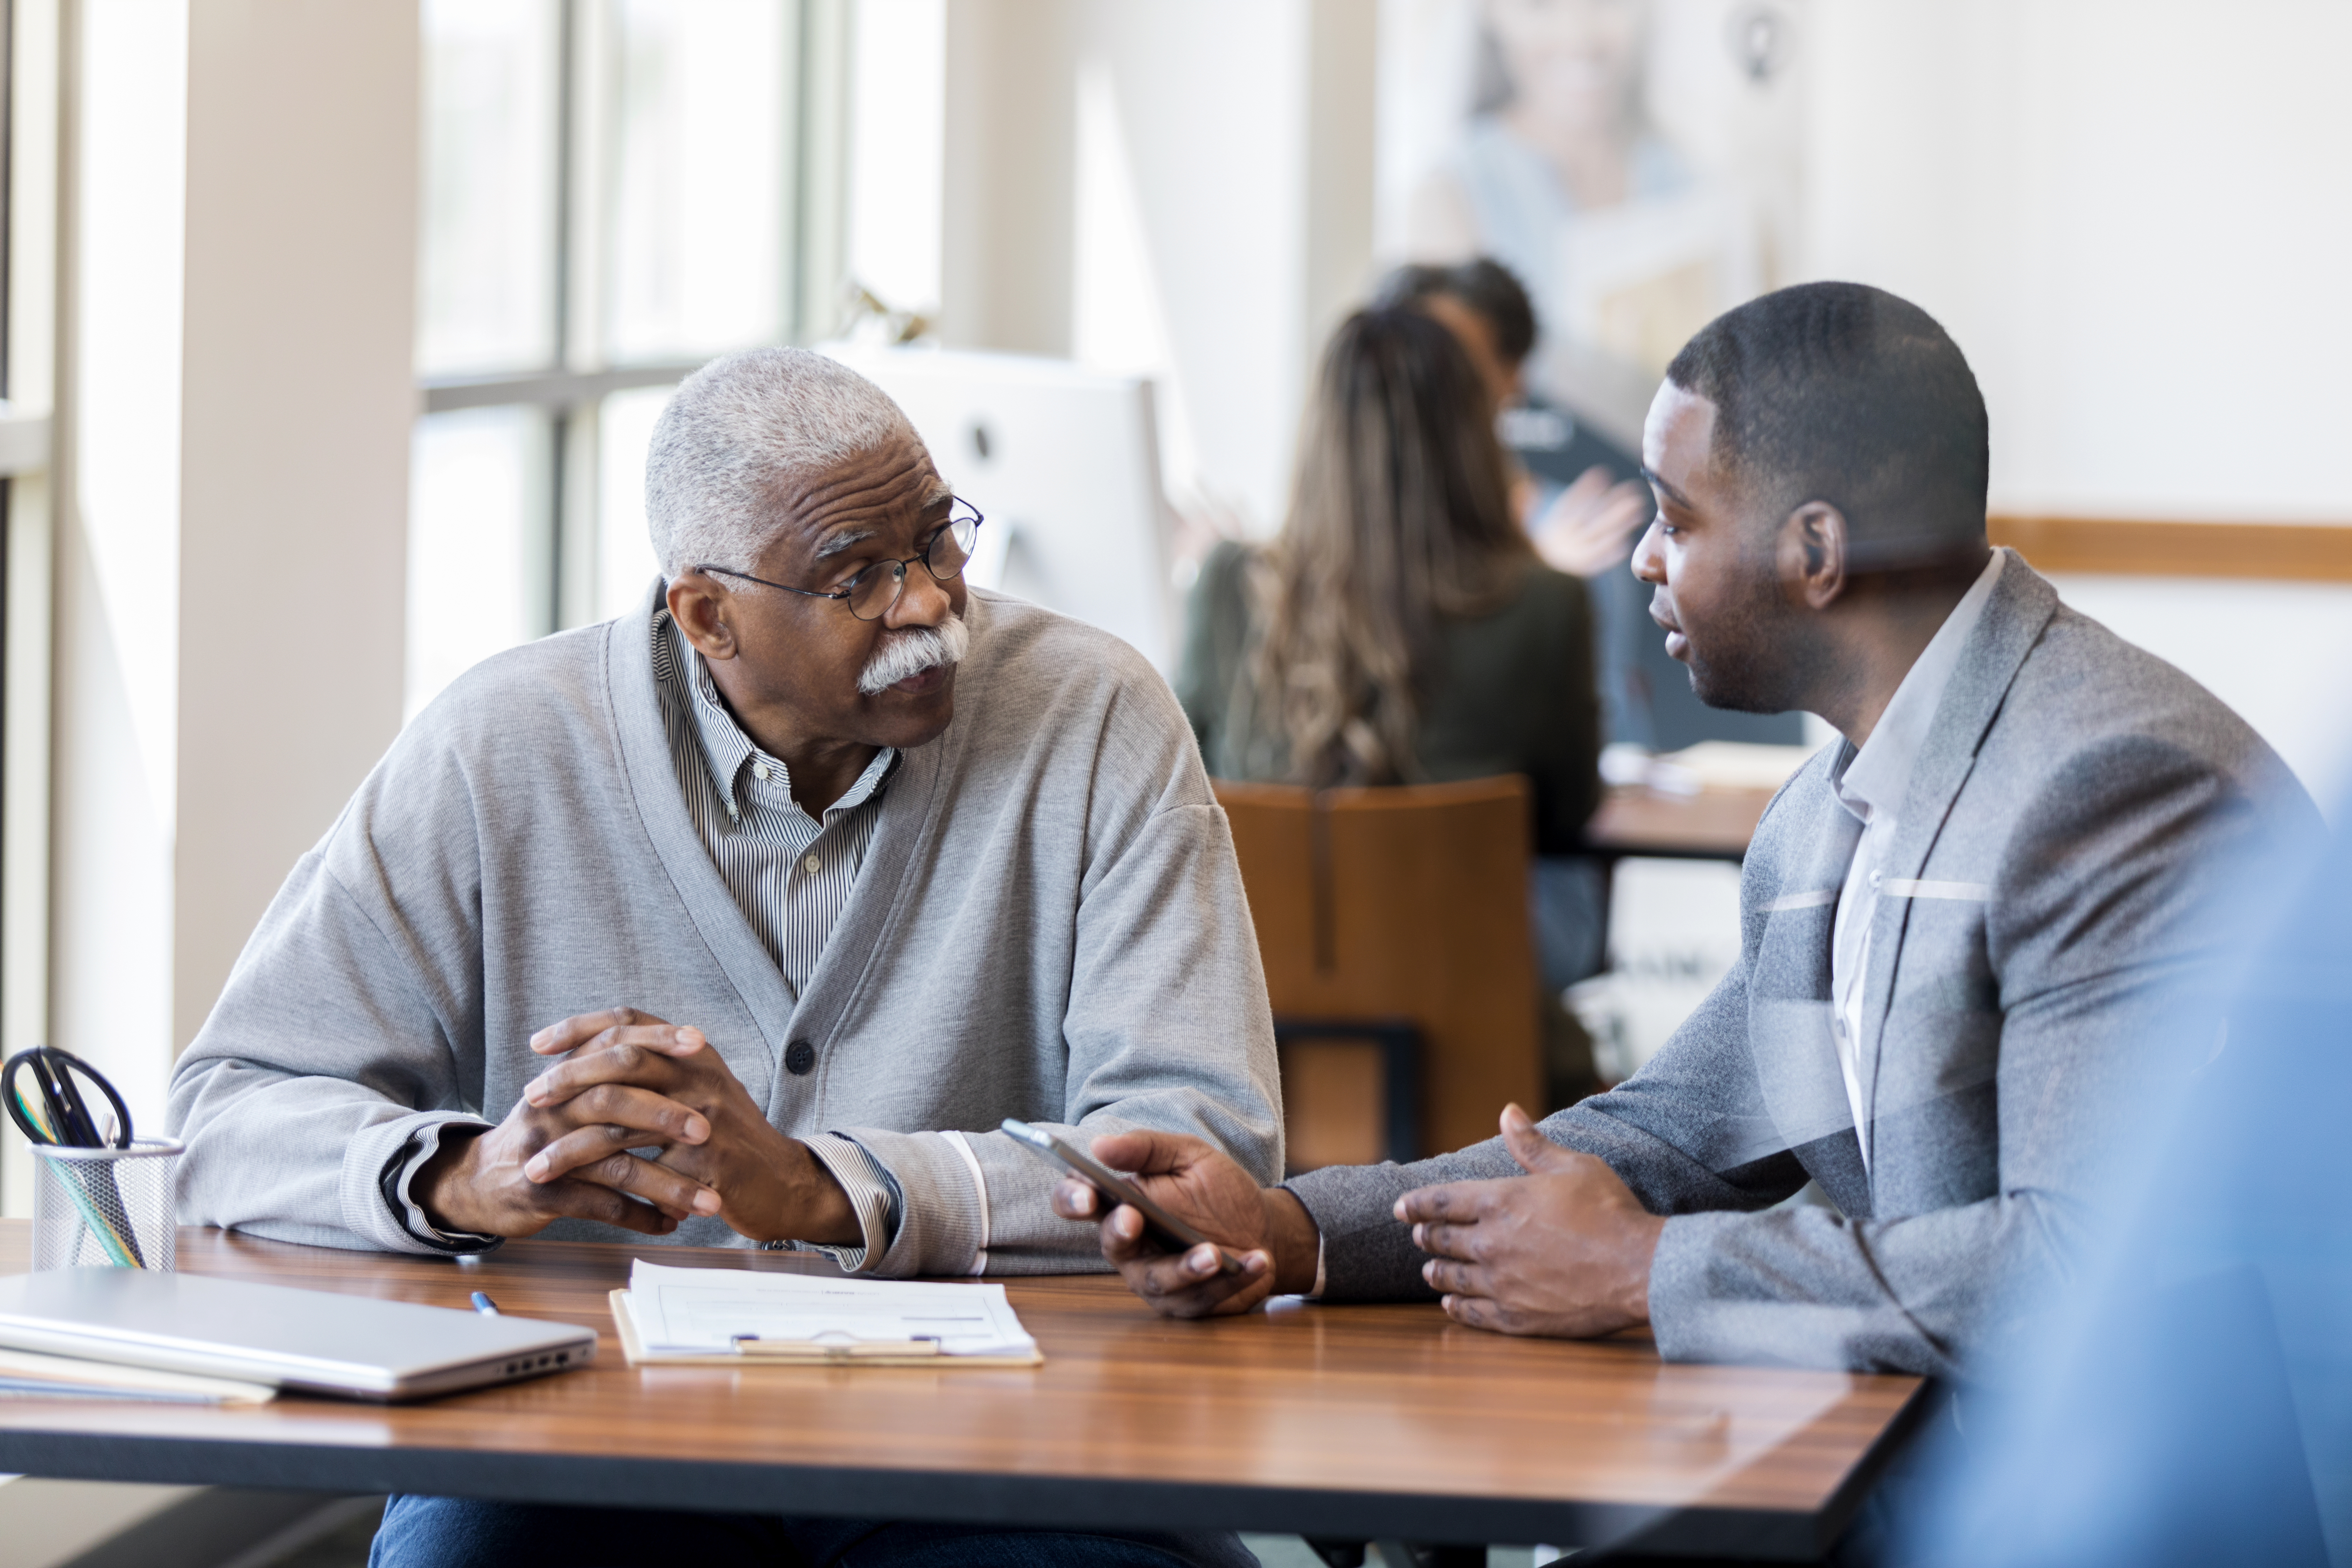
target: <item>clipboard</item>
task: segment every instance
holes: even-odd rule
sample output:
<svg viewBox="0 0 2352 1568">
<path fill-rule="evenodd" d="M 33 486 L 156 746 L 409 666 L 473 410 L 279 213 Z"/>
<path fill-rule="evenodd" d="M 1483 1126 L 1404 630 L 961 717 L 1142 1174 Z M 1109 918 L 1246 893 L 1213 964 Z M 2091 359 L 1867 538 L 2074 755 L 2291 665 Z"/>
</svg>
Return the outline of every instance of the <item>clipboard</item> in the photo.
<svg viewBox="0 0 2352 1568">
<path fill-rule="evenodd" d="M 648 1354 L 639 1339 L 628 1304 L 632 1294 L 625 1288 L 609 1292 L 608 1301 L 627 1364 L 633 1368 L 677 1366 L 751 1368 L 868 1367 L 918 1367 L 934 1370 L 956 1368 L 1027 1368 L 1043 1364 L 1042 1352 L 1021 1355 L 950 1355 L 942 1352 L 939 1341 L 793 1342 L 761 1341 L 747 1336 L 739 1338 L 731 1353 L 701 1352 Z"/>
</svg>

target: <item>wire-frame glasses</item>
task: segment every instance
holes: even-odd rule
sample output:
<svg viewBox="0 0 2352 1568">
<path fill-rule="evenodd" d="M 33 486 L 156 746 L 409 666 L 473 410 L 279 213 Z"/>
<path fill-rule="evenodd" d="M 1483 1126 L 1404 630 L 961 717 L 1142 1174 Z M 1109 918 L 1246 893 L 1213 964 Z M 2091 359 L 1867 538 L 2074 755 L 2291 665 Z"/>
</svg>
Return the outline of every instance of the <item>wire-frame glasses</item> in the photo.
<svg viewBox="0 0 2352 1568">
<path fill-rule="evenodd" d="M 970 561 L 983 513 L 957 497 L 951 500 L 950 519 L 932 535 L 923 552 L 915 557 L 873 563 L 835 591 L 809 590 L 761 578 L 745 572 L 708 563 L 698 563 L 695 570 L 750 582 L 808 597 L 843 601 L 853 616 L 864 620 L 877 620 L 887 616 L 900 597 L 908 569 L 919 561 L 938 582 L 946 583 L 959 577 Z"/>
</svg>

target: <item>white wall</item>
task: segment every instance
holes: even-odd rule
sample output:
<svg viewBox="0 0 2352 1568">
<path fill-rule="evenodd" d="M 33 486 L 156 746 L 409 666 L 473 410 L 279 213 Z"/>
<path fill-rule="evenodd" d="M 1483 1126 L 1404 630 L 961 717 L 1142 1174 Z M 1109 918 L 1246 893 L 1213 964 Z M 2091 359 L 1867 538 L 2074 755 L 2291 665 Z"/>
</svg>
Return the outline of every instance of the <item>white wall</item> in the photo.
<svg viewBox="0 0 2352 1568">
<path fill-rule="evenodd" d="M 1819 276 L 1859 276 L 1913 297 L 1944 319 L 1977 363 L 1996 413 L 1995 498 L 2000 508 L 2147 516 L 2352 520 L 2352 471 L 2339 458 L 2352 391 L 2340 369 L 2351 349 L 2352 115 L 2344 111 L 2340 64 L 2352 51 L 2352 8 L 2302 0 L 2241 0 L 2226 6 L 2177 0 L 1822 0 L 1817 10 L 1811 269 Z"/>
<path fill-rule="evenodd" d="M 2343 822 L 2346 791 L 2352 786 L 2352 695 L 2343 673 L 2352 669 L 2352 584 L 2063 574 L 2053 578 L 2064 602 L 2181 668 L 2230 705 L 2278 751 L 2335 821 Z"/>
<path fill-rule="evenodd" d="M 909 41 L 906 72 L 933 69 L 924 43 L 935 25 L 945 38 L 943 123 L 879 121 L 899 81 L 877 76 L 869 52 L 857 70 L 864 102 L 852 118 L 866 138 L 856 159 L 854 270 L 905 279 L 888 303 L 920 308 L 936 275 L 943 339 L 961 345 L 1061 353 L 1159 381 L 1163 469 L 1179 497 L 1207 497 L 1264 530 L 1282 513 L 1300 397 L 1321 339 L 1370 281 L 1375 5 L 1349 0 L 860 0 L 860 47 L 894 36 Z M 945 219 L 939 236 L 887 203 L 930 201 L 935 178 Z"/>
<path fill-rule="evenodd" d="M 58 553 L 51 1036 L 112 1075 L 142 1124 L 158 1129 L 172 1057 L 201 1024 L 247 935 L 292 863 L 323 831 L 399 725 L 415 203 L 417 22 L 410 0 L 334 7 L 297 0 L 84 0 L 68 373 L 74 390 Z"/>
<path fill-rule="evenodd" d="M 1085 7 L 1082 68 L 1094 72 L 1114 117 L 1150 289 L 1087 273 L 1085 265 L 1118 255 L 1081 212 L 1079 298 L 1155 300 L 1162 317 L 1130 341 L 1157 339 L 1170 357 L 1162 374 L 1181 410 L 1185 435 L 1168 443 L 1171 489 L 1223 500 L 1260 529 L 1271 529 L 1283 512 L 1300 398 L 1320 342 L 1340 312 L 1369 282 L 1371 235 L 1373 37 L 1378 8 L 1354 0 L 1198 0 L 1178 7 L 1140 0 L 1094 0 Z M 1106 336 L 1081 320 L 1080 343 Z"/>
<path fill-rule="evenodd" d="M 941 305 L 943 250 L 942 155 L 949 77 L 944 57 L 947 0 L 856 0 L 850 51 L 849 162 L 846 249 L 849 277 L 894 309 L 935 317 Z M 837 302 L 824 302 L 828 318 Z"/>
<path fill-rule="evenodd" d="M 2149 518 L 2352 522 L 2352 468 L 2341 457 L 2352 419 L 2352 115 L 2344 112 L 2340 62 L 2352 53 L 2352 7 L 2307 0 L 1815 0 L 1806 38 L 1811 82 L 1809 273 L 1873 282 L 1914 299 L 1943 321 L 1975 364 L 1992 415 L 1994 510 Z M 2351 781 L 2352 703 L 2340 689 L 2352 587 L 2114 578 L 2061 584 L 2077 605 L 2200 678 L 2253 721 L 2323 795 Z"/>
<path fill-rule="evenodd" d="M 948 0 L 944 23 L 944 106 L 940 336 L 952 345 L 1064 356 L 1071 353 L 1074 241 L 1076 6 L 1073 0 Z"/>
</svg>

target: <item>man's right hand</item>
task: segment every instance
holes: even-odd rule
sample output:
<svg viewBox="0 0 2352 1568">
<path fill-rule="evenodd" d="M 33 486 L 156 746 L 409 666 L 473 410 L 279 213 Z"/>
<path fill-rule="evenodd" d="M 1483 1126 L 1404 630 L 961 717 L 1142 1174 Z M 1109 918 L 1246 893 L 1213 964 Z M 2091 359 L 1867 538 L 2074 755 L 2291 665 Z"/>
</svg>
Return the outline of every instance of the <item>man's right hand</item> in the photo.
<svg viewBox="0 0 2352 1568">
<path fill-rule="evenodd" d="M 1234 1161 L 1207 1142 L 1181 1134 L 1139 1131 L 1096 1138 L 1089 1152 L 1113 1171 L 1128 1172 L 1147 1196 L 1220 1245 L 1244 1255 L 1244 1271 L 1221 1274 L 1215 1247 L 1204 1246 L 1173 1255 L 1146 1238 L 1141 1214 L 1122 1204 L 1103 1214 L 1104 1201 L 1090 1183 L 1066 1178 L 1054 1192 L 1053 1207 L 1065 1219 L 1099 1221 L 1102 1252 L 1137 1294 L 1164 1316 L 1189 1318 L 1246 1312 L 1276 1292 L 1302 1293 L 1314 1287 L 1319 1236 L 1313 1221 L 1291 1193 L 1263 1188 Z"/>
<path fill-rule="evenodd" d="M 644 1089 L 610 1083 L 544 1109 L 520 1100 L 502 1122 L 489 1129 L 444 1128 L 438 1150 L 412 1181 L 411 1193 L 434 1225 L 444 1231 L 519 1237 L 534 1234 L 560 1217 L 584 1218 L 649 1235 L 667 1235 L 688 1215 L 717 1214 L 722 1205 L 718 1193 L 673 1170 L 627 1152 L 628 1149 L 701 1143 L 711 1135 L 708 1120 L 688 1107 Z M 583 1051 L 631 1048 L 683 1057 L 707 1047 L 698 1031 L 677 1028 L 639 1011 L 623 1008 L 605 1016 L 612 1023 L 580 1049 Z M 533 1182 L 525 1166 L 557 1140 L 584 1130 L 605 1142 L 611 1152 L 551 1181 Z M 572 1048 L 561 1024 L 533 1037 L 532 1047 L 562 1054 Z"/>
</svg>

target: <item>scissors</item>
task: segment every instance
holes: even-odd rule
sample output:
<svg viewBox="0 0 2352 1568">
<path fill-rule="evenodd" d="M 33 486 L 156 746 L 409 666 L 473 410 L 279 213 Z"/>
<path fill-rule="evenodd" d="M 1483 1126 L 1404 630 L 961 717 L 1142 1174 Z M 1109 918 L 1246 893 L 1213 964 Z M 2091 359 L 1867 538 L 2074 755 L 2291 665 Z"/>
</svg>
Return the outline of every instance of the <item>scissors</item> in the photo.
<svg viewBox="0 0 2352 1568">
<path fill-rule="evenodd" d="M 37 1046 L 8 1058 L 0 1068 L 0 1093 L 9 1115 L 26 1137 L 38 1145 L 88 1149 L 129 1149 L 132 1141 L 132 1121 L 126 1104 L 112 1085 L 90 1065 L 63 1049 Z M 144 1259 L 112 1170 L 67 1167 L 56 1172 L 87 1226 L 111 1260 L 120 1267 L 144 1268 Z M 100 1093 L 113 1111 L 110 1133 L 101 1135 L 76 1076 Z M 20 1080 L 28 1073 L 36 1092 L 28 1094 Z"/>
<path fill-rule="evenodd" d="M 37 1145 L 128 1149 L 132 1142 L 132 1121 L 126 1104 L 112 1085 L 90 1065 L 63 1049 L 36 1046 L 9 1058 L 0 1068 L 0 1094 L 13 1121 Z M 76 1079 L 77 1075 L 100 1094 L 113 1111 L 110 1136 L 101 1134 Z M 36 1085 L 36 1095 L 27 1095 L 18 1079 L 28 1071 Z"/>
</svg>

